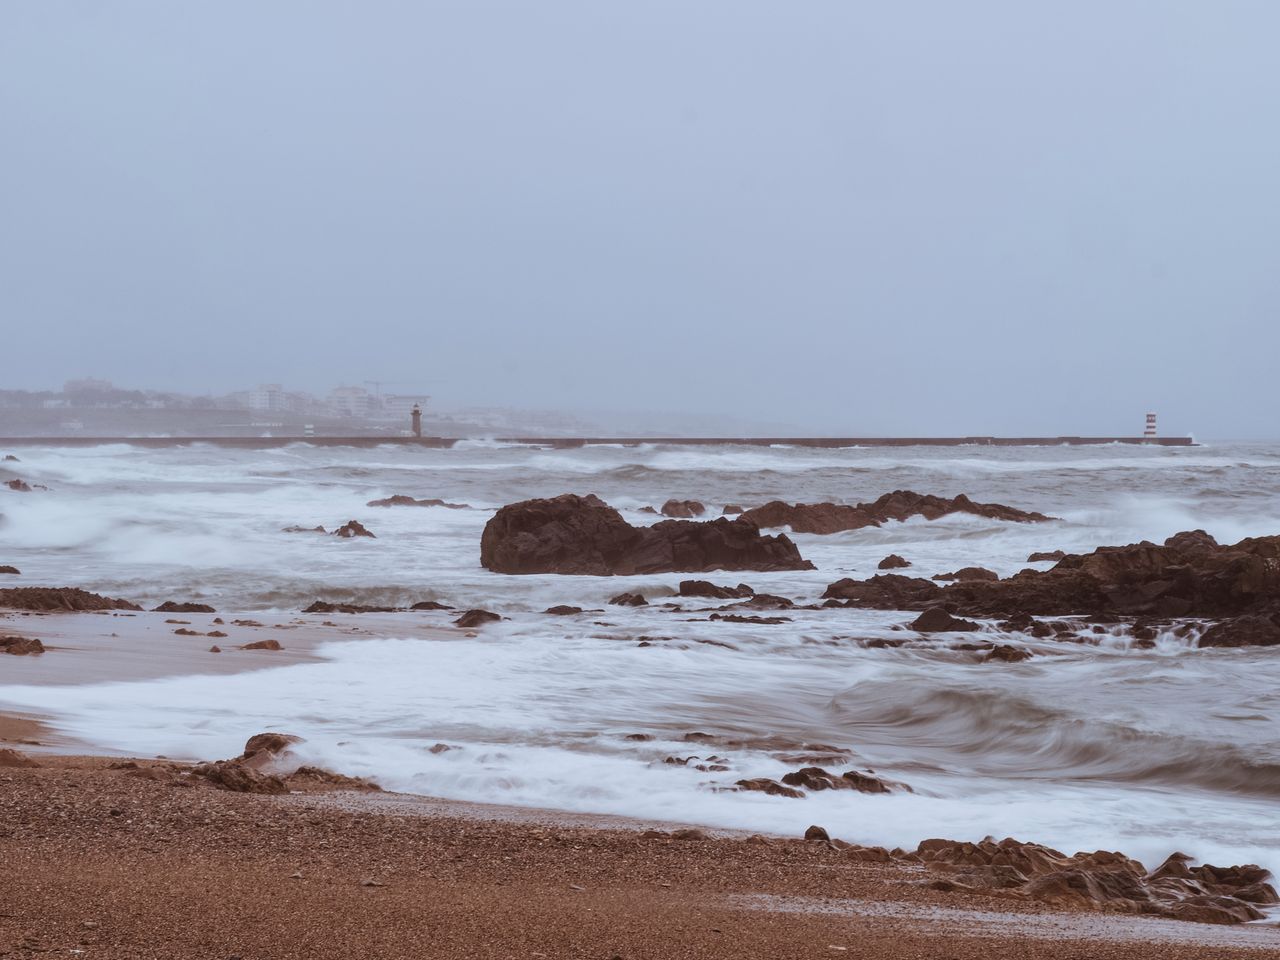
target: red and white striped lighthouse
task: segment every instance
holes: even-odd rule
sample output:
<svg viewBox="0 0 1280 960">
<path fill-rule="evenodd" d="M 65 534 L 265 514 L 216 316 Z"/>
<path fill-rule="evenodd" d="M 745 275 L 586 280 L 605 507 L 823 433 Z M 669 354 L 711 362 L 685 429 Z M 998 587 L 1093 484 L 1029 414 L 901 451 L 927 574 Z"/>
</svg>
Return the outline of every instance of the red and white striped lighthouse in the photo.
<svg viewBox="0 0 1280 960">
<path fill-rule="evenodd" d="M 1143 435 L 1145 438 L 1155 439 L 1157 435 L 1157 426 L 1156 422 L 1157 416 L 1153 411 L 1146 414 L 1145 430 Z"/>
</svg>

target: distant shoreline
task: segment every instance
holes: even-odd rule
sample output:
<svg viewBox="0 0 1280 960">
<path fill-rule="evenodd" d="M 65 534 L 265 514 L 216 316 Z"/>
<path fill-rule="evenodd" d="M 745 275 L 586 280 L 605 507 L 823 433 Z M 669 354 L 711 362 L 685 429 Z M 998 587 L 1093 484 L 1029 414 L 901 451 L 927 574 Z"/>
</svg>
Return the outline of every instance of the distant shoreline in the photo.
<svg viewBox="0 0 1280 960">
<path fill-rule="evenodd" d="M 152 448 L 178 447 L 200 444 L 232 448 L 265 449 L 303 443 L 315 446 L 368 448 L 385 445 L 449 449 L 468 439 L 562 449 L 574 449 L 586 446 L 629 446 L 652 445 L 708 446 L 788 446 L 814 448 L 941 446 L 1084 446 L 1117 444 L 1170 447 L 1198 446 L 1192 437 L 1003 437 L 981 436 L 957 437 L 880 437 L 858 438 L 817 437 L 612 437 L 522 437 L 466 438 L 383 436 L 273 436 L 95 437 L 76 436 L 72 437 L 0 437 L 0 446 L 86 447 L 121 444 Z"/>
</svg>

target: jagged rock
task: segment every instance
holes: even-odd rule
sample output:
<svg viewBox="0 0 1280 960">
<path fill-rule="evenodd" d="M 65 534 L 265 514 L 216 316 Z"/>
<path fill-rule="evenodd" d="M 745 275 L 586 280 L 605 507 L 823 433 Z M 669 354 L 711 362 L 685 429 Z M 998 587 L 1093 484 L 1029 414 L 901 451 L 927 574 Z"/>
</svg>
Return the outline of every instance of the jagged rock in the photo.
<svg viewBox="0 0 1280 960">
<path fill-rule="evenodd" d="M 1064 559 L 1067 555 L 1064 551 L 1059 550 L 1044 552 L 1035 552 L 1029 555 L 1027 562 L 1031 563 L 1038 562 L 1051 561 L 1055 562 Z"/>
<path fill-rule="evenodd" d="M 418 499 L 405 495 L 394 495 L 386 498 L 371 500 L 365 505 L 369 507 L 388 507 L 399 506 L 422 507 L 442 507 L 450 509 L 470 509 L 468 504 L 451 503 L 440 499 Z"/>
<path fill-rule="evenodd" d="M 905 568 L 912 566 L 911 562 L 896 554 L 890 554 L 881 560 L 878 565 L 878 569 L 884 570 Z"/>
<path fill-rule="evenodd" d="M 485 624 L 501 620 L 501 616 L 497 614 L 481 609 L 474 609 L 466 612 L 454 621 L 455 626 L 468 629 L 481 626 Z"/>
<path fill-rule="evenodd" d="M 28 655 L 38 655 L 45 652 L 45 647 L 39 639 L 16 636 L 2 636 L 0 640 L 0 653 L 19 656 Z"/>
<path fill-rule="evenodd" d="M 909 491 L 895 491 L 869 503 L 846 505 L 829 503 L 809 504 L 788 504 L 782 501 L 774 501 L 744 513 L 743 517 L 751 520 L 761 527 L 788 526 L 795 533 L 828 534 L 878 525 L 889 520 L 902 521 L 917 515 L 933 520 L 951 513 L 968 513 L 1000 520 L 1019 522 L 1039 522 L 1053 519 L 1042 514 L 1024 511 L 998 504 L 976 503 L 963 494 L 951 499 L 919 494 Z"/>
<path fill-rule="evenodd" d="M 763 536 L 756 525 L 741 518 L 734 520 L 720 518 L 705 522 L 665 520 L 648 527 L 633 527 L 598 497 L 567 494 L 551 499 L 531 500 L 505 506 L 487 523 L 481 540 L 481 564 L 487 569 L 502 573 L 551 573 L 595 575 L 599 576 L 723 570 L 813 570 L 786 536 Z"/>
<path fill-rule="evenodd" d="M 996 581 L 1000 579 L 998 574 L 986 568 L 972 566 L 962 568 L 954 572 L 935 575 L 930 579 L 941 581 Z"/>
<path fill-rule="evenodd" d="M 918 618 L 909 625 L 911 629 L 921 632 L 949 632 L 972 631 L 980 629 L 979 624 L 952 616 L 944 607 L 932 607 L 923 612 Z"/>
<path fill-rule="evenodd" d="M 7 608 L 38 611 L 64 611 L 79 612 L 99 610 L 118 610 L 141 611 L 141 607 L 128 601 L 106 597 L 77 588 L 63 587 L 19 587 L 0 589 L 0 608 Z"/>
<path fill-rule="evenodd" d="M 737 781 L 736 785 L 739 789 L 747 791 L 760 792 L 770 795 L 792 798 L 802 798 L 806 795 L 801 791 L 781 784 L 774 780 L 762 777 L 762 778 L 745 779 Z"/>
<path fill-rule="evenodd" d="M 702 516 L 705 512 L 705 505 L 695 500 L 680 500 L 670 499 L 663 504 L 660 510 L 661 514 L 670 518 L 683 519 L 689 519 Z"/>
<path fill-rule="evenodd" d="M 642 595 L 635 593 L 622 593 L 611 598 L 608 602 L 611 605 L 635 607 L 648 605 L 646 598 Z"/>
<path fill-rule="evenodd" d="M 1269 616 L 1259 615 L 1246 615 L 1212 625 L 1200 638 L 1198 644 L 1200 648 L 1255 646 L 1273 646 L 1280 645 L 1280 613 Z"/>
<path fill-rule="evenodd" d="M 984 663 L 995 661 L 1011 663 L 1021 662 L 1031 658 L 1032 654 L 1027 650 L 1004 644 L 993 646 L 984 659 Z"/>
<path fill-rule="evenodd" d="M 735 587 L 719 586 L 704 580 L 686 580 L 679 582 L 678 595 L 682 597 L 694 597 L 714 599 L 735 599 L 753 597 L 755 592 L 751 587 L 745 584 L 740 584 Z"/>
<path fill-rule="evenodd" d="M 199 603 L 167 601 L 152 609 L 152 612 L 181 613 L 216 613 L 215 609 L 211 606 Z"/>
<path fill-rule="evenodd" d="M 371 538 L 375 538 L 374 534 L 357 521 L 350 519 L 347 523 L 338 528 L 333 531 L 333 535 L 342 538 L 366 537 Z"/>
</svg>

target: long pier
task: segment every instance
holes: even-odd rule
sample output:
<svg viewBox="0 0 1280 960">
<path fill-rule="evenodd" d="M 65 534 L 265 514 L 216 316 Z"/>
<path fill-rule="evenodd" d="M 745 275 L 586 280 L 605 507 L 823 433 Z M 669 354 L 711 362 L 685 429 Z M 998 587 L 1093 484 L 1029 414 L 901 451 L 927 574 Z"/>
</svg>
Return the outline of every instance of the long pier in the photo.
<svg viewBox="0 0 1280 960">
<path fill-rule="evenodd" d="M 713 446 L 783 446 L 823 448 L 938 446 L 942 447 L 973 446 L 997 447 L 1128 444 L 1146 446 L 1183 447 L 1196 445 L 1191 437 L 1012 437 L 971 436 L 967 437 L 873 437 L 851 438 L 823 437 L 621 437 L 543 438 L 521 437 L 478 438 L 495 442 L 561 449 L 606 445 L 631 447 L 643 445 Z M 231 448 L 265 449 L 303 443 L 314 446 L 371 448 L 384 445 L 452 449 L 462 438 L 395 436 L 296 436 L 240 436 L 104 437 L 77 436 L 0 438 L 0 452 L 9 447 L 31 446 L 86 447 L 120 444 L 151 448 L 181 447 L 200 444 Z"/>
</svg>

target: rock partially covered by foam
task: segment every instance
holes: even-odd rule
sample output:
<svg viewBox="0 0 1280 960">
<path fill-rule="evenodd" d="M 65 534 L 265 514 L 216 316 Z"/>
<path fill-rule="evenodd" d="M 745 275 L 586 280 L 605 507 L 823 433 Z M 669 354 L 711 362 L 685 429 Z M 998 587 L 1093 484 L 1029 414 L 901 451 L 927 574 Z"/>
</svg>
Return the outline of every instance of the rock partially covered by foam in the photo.
<svg viewBox="0 0 1280 960">
<path fill-rule="evenodd" d="M 721 518 L 705 522 L 669 520 L 640 528 L 630 526 L 616 510 L 593 495 L 583 496 L 567 494 L 555 498 L 529 500 L 502 507 L 486 525 L 481 541 L 481 565 L 499 573 L 522 574 L 549 573 L 604 576 L 675 572 L 705 572 L 715 570 L 750 570 L 767 571 L 813 569 L 787 536 L 763 536 L 755 524 L 741 518 L 732 520 Z"/>
</svg>

